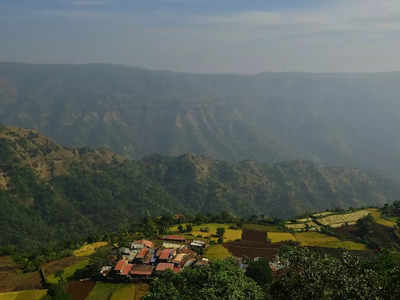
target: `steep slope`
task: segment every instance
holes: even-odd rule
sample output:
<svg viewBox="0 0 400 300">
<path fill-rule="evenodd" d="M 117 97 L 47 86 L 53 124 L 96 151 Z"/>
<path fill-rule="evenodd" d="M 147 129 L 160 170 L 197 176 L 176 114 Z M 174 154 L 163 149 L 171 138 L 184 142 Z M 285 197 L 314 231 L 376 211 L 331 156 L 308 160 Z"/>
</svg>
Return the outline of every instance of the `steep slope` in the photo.
<svg viewBox="0 0 400 300">
<path fill-rule="evenodd" d="M 399 188 L 389 180 L 377 175 L 368 174 L 355 169 L 332 168 L 305 161 L 295 161 L 270 165 L 247 161 L 232 163 L 210 159 L 204 156 L 188 154 L 177 157 L 153 155 L 138 161 L 126 160 L 106 149 L 93 150 L 88 148 L 72 149 L 60 146 L 49 139 L 32 130 L 9 127 L 0 127 L 0 225 L 2 229 L 0 244 L 16 244 L 22 247 L 34 247 L 47 242 L 78 239 L 99 232 L 122 230 L 143 216 L 182 213 L 189 214 L 227 211 L 240 216 L 259 214 L 280 217 L 286 217 L 307 211 L 314 211 L 328 208 L 382 204 L 395 200 L 400 193 Z"/>
<path fill-rule="evenodd" d="M 154 71 L 111 65 L 37 65 L 0 63 L 0 119 L 3 123 L 36 129 L 65 145 L 77 147 L 85 146 L 98 147 L 108 146 L 114 151 L 136 159 L 154 153 L 176 155 L 191 152 L 229 161 L 251 159 L 270 163 L 285 160 L 309 160 L 337 165 L 357 167 L 364 169 L 386 169 L 400 175 L 400 168 L 392 162 L 400 161 L 400 141 L 397 133 L 400 128 L 400 104 L 398 100 L 400 73 L 350 74 L 267 73 L 254 76 L 222 75 L 201 75 Z"/>
</svg>

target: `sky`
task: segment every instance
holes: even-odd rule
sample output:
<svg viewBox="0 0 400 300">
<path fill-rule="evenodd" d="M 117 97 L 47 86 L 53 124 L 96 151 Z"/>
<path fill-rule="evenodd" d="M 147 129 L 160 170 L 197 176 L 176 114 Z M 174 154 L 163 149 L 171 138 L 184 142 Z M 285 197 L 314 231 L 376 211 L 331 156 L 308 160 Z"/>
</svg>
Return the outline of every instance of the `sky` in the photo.
<svg viewBox="0 0 400 300">
<path fill-rule="evenodd" d="M 0 0 L 0 61 L 11 61 L 37 63 L 108 63 L 129 65 L 155 69 L 200 73 L 231 73 L 252 74 L 263 72 L 381 72 L 400 70 L 400 0 L 395 0 Z"/>
</svg>

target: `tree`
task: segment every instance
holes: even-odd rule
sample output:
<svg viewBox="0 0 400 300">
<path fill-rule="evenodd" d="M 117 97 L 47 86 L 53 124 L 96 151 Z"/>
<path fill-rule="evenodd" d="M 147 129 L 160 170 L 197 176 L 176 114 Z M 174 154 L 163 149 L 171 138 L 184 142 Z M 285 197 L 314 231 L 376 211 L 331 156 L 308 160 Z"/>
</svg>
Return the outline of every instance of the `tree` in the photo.
<svg viewBox="0 0 400 300">
<path fill-rule="evenodd" d="M 153 281 L 151 285 L 149 294 L 142 299 L 145 300 L 217 300 L 222 299 L 231 300 L 259 300 L 263 299 L 264 295 L 260 287 L 251 278 L 247 278 L 244 274 L 232 259 L 228 259 L 223 261 L 215 261 L 209 265 L 196 268 L 187 268 L 177 275 L 171 272 L 163 272 L 160 278 Z"/>
<path fill-rule="evenodd" d="M 225 232 L 225 228 L 221 227 L 219 228 L 217 228 L 216 233 L 218 237 L 223 238 Z"/>
<path fill-rule="evenodd" d="M 250 262 L 246 271 L 246 275 L 254 280 L 261 286 L 271 283 L 272 279 L 272 273 L 270 268 L 269 263 L 265 258 L 258 259 L 260 260 Z"/>
<path fill-rule="evenodd" d="M 178 226 L 178 230 L 181 234 L 182 233 L 185 231 L 183 226 L 180 224 Z"/>
<path fill-rule="evenodd" d="M 189 232 L 187 233 L 192 232 L 192 225 L 191 224 L 187 224 L 186 227 L 186 232 Z"/>
</svg>

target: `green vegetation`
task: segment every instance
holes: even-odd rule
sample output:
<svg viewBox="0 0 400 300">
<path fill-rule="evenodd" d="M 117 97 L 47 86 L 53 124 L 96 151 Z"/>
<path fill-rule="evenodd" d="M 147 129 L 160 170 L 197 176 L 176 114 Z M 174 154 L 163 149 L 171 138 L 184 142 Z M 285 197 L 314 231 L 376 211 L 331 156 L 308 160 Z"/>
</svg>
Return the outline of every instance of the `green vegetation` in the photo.
<svg viewBox="0 0 400 300">
<path fill-rule="evenodd" d="M 218 241 L 217 232 L 217 228 L 225 228 L 224 237 L 224 242 L 237 240 L 236 239 L 241 239 L 242 231 L 240 228 L 236 228 L 235 224 L 217 223 L 204 223 L 204 224 L 192 226 L 190 233 L 194 238 L 198 238 L 200 236 L 204 239 L 208 239 L 211 241 Z M 174 232 L 179 231 L 179 225 L 174 225 L 169 228 L 169 231 Z M 182 226 L 188 226 L 184 224 L 180 224 Z M 233 226 L 236 229 L 232 229 Z"/>
<path fill-rule="evenodd" d="M 88 296 L 87 300 L 123 300 L 127 299 L 134 300 L 139 300 L 148 293 L 148 285 L 139 283 L 137 284 L 124 284 L 108 283 L 98 282 L 95 287 Z"/>
<path fill-rule="evenodd" d="M 0 293 L 0 300 L 40 300 L 47 294 L 47 290 L 24 290 L 26 291 L 21 291 L 4 293 Z"/>
<path fill-rule="evenodd" d="M 248 299 L 259 300 L 263 299 L 263 293 L 260 287 L 250 278 L 246 277 L 242 271 L 237 266 L 233 260 L 228 259 L 224 261 L 215 261 L 209 265 L 197 268 L 190 268 L 184 269 L 181 273 L 175 274 L 171 272 L 165 272 L 157 279 L 151 285 L 149 294 L 142 299 L 144 300 L 161 300 L 184 299 L 202 300 L 211 299 Z"/>
<path fill-rule="evenodd" d="M 225 259 L 226 258 L 231 257 L 231 253 L 224 247 L 221 245 L 211 245 L 211 246 L 207 248 L 203 256 L 211 260 L 221 259 Z"/>
<path fill-rule="evenodd" d="M 95 287 L 91 292 L 88 297 L 87 300 L 110 300 L 114 292 L 118 291 L 120 289 L 125 287 L 125 284 L 121 284 L 109 283 L 98 282 Z"/>
</svg>

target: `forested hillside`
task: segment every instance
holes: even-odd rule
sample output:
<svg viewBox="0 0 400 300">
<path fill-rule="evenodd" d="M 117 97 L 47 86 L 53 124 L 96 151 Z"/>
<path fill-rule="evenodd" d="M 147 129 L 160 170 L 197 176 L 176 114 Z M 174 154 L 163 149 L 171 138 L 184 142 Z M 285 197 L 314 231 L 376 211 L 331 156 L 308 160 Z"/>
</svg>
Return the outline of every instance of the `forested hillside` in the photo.
<svg viewBox="0 0 400 300">
<path fill-rule="evenodd" d="M 62 144 L 77 147 L 87 146 L 96 147 L 108 146 L 115 152 L 137 159 L 152 153 L 179 155 L 190 152 L 228 161 L 237 161 L 249 159 L 270 163 L 287 160 L 309 160 L 336 165 L 366 169 L 380 169 L 400 174 L 398 165 L 392 162 L 400 161 L 400 110 L 399 93 L 400 73 L 349 74 L 266 73 L 253 76 L 225 75 L 201 75 L 155 71 L 112 65 L 36 65 L 5 63 L 0 65 L 0 118 L 4 124 L 37 129 Z"/>
<path fill-rule="evenodd" d="M 13 244 L 28 247 L 33 247 L 45 242 L 78 239 L 97 232 L 114 231 L 127 228 L 144 216 L 180 213 L 190 214 L 226 211 L 241 216 L 260 215 L 286 217 L 309 211 L 316 211 L 328 208 L 381 204 L 397 199 L 400 190 L 393 182 L 382 177 L 352 169 L 326 167 L 305 161 L 295 161 L 270 165 L 247 161 L 232 163 L 214 160 L 203 156 L 188 154 L 177 157 L 168 157 L 157 155 L 150 156 L 138 161 L 127 160 L 105 149 L 94 150 L 87 148 L 66 148 L 32 130 L 1 126 L 0 135 L 0 222 L 2 230 L 0 245 Z"/>
</svg>

